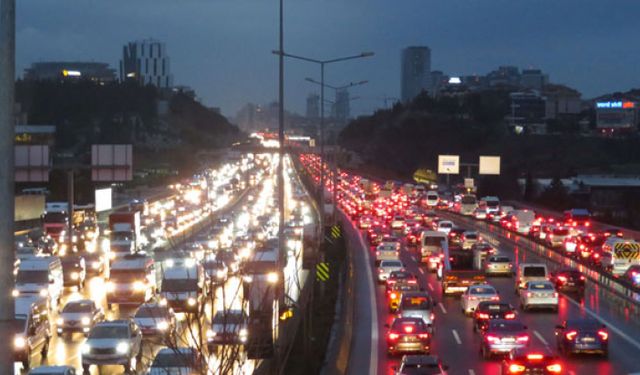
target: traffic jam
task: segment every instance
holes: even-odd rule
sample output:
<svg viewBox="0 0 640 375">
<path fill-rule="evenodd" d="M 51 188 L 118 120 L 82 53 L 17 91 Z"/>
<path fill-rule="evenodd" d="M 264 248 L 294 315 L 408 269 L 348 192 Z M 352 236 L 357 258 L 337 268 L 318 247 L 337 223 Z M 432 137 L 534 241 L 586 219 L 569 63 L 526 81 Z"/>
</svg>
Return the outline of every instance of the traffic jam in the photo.
<svg viewBox="0 0 640 375">
<path fill-rule="evenodd" d="M 302 269 L 303 230 L 313 235 L 316 218 L 306 192 L 286 159 L 287 251 L 284 263 L 280 263 L 278 243 L 279 221 L 276 187 L 277 153 L 236 155 L 220 166 L 168 187 L 165 196 L 152 200 L 138 199 L 105 215 L 92 211 L 91 207 L 76 207 L 72 218 L 66 202 L 48 202 L 42 228 L 16 237 L 15 290 L 15 329 L 13 339 L 15 367 L 25 374 L 251 374 L 256 365 L 271 352 L 281 306 L 277 306 L 277 294 L 280 289 L 295 303 L 305 282 L 307 272 Z"/>
<path fill-rule="evenodd" d="M 477 197 L 461 188 L 458 192 L 390 181 L 375 181 L 341 170 L 335 175 L 325 164 L 326 202 L 335 197 L 346 222 L 357 229 L 372 270 L 378 322 L 373 322 L 372 330 L 378 332 L 378 353 L 377 373 L 396 374 L 622 374 L 640 371 L 640 365 L 629 359 L 640 354 L 640 344 L 635 339 L 640 329 L 629 309 L 621 307 L 618 298 L 588 279 L 587 271 L 599 273 L 622 285 L 633 286 L 640 278 L 639 244 L 616 228 L 608 228 L 596 223 L 585 209 L 571 209 L 559 215 L 543 216 L 530 209 L 513 207 L 502 203 L 498 197 Z M 316 182 L 320 184 L 320 160 L 316 155 L 302 154 L 299 161 Z M 561 257 L 562 262 L 552 260 Z"/>
</svg>

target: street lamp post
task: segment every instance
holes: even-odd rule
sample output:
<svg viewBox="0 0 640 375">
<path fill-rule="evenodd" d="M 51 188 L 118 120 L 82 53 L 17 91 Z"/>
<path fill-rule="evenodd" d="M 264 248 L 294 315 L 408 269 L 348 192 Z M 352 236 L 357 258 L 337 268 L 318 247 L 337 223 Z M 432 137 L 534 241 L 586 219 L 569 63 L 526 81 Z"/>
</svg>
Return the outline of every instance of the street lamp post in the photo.
<svg viewBox="0 0 640 375">
<path fill-rule="evenodd" d="M 325 65 L 338 62 L 355 59 L 370 57 L 375 54 L 372 52 L 363 52 L 357 55 L 343 57 L 325 60 L 321 60 L 285 53 L 282 48 L 278 51 L 273 51 L 274 54 L 278 54 L 282 57 L 287 57 L 313 63 L 320 65 L 321 87 L 321 96 L 320 100 L 321 104 L 320 112 L 320 187 L 319 198 L 322 203 L 324 200 L 324 167 L 325 163 L 324 150 L 324 86 L 325 88 L 324 77 Z M 322 223 L 324 226 L 324 217 Z"/>
</svg>

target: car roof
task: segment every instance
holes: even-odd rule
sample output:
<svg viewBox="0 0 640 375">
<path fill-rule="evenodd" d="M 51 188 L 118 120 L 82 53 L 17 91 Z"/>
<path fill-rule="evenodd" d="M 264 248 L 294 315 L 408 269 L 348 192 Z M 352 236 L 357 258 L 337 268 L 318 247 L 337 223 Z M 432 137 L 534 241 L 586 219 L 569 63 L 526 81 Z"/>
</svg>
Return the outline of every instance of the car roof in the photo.
<svg viewBox="0 0 640 375">
<path fill-rule="evenodd" d="M 402 359 L 402 363 L 413 365 L 435 365 L 439 364 L 439 357 L 432 355 L 405 355 Z"/>
</svg>

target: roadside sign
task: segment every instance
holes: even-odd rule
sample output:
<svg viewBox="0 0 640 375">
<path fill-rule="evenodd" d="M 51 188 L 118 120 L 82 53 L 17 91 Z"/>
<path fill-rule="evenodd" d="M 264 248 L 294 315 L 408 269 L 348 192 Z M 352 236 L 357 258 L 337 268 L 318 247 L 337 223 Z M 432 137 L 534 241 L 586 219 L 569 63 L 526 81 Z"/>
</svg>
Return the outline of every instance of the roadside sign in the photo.
<svg viewBox="0 0 640 375">
<path fill-rule="evenodd" d="M 92 147 L 92 181 L 112 182 L 113 181 L 129 181 L 133 179 L 132 152 L 132 144 L 108 144 L 100 145 L 94 144 Z"/>
<path fill-rule="evenodd" d="M 429 184 L 436 183 L 437 181 L 437 175 L 432 170 L 423 168 L 421 168 L 416 170 L 413 176 L 414 181 L 418 183 Z"/>
<path fill-rule="evenodd" d="M 640 244 L 633 242 L 619 242 L 614 244 L 614 250 L 616 258 L 630 260 L 640 259 Z"/>
<path fill-rule="evenodd" d="M 484 175 L 500 175 L 500 168 L 501 160 L 500 156 L 479 156 L 479 174 Z"/>
<path fill-rule="evenodd" d="M 331 229 L 331 236 L 336 239 L 341 237 L 341 230 L 339 226 L 337 225 L 333 225 Z"/>
<path fill-rule="evenodd" d="M 49 149 L 49 145 L 15 145 L 14 148 L 15 182 L 49 182 L 49 174 L 51 167 Z"/>
<path fill-rule="evenodd" d="M 329 270 L 329 263 L 327 262 L 321 262 L 316 265 L 316 280 L 325 282 L 329 279 L 330 275 Z"/>
<path fill-rule="evenodd" d="M 459 174 L 459 155 L 438 155 L 438 174 Z"/>
</svg>

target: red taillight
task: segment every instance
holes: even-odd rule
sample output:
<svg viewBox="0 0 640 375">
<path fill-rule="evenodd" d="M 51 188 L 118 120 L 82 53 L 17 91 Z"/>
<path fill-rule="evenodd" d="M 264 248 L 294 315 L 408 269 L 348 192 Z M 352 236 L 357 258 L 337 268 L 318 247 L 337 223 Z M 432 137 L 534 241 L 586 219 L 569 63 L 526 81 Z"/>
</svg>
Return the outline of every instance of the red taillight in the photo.
<svg viewBox="0 0 640 375">
<path fill-rule="evenodd" d="M 500 338 L 495 336 L 489 335 L 486 336 L 486 341 L 491 342 L 499 342 L 500 340 Z"/>
<path fill-rule="evenodd" d="M 527 359 L 530 360 L 541 360 L 545 357 L 541 354 L 537 353 L 533 353 L 531 354 L 527 354 Z"/>
<path fill-rule="evenodd" d="M 429 337 L 428 334 L 429 333 L 421 333 L 417 336 L 421 339 L 427 339 Z"/>
<path fill-rule="evenodd" d="M 517 337 L 516 341 L 520 343 L 525 343 L 529 341 L 529 337 L 528 335 L 525 335 Z"/>
<path fill-rule="evenodd" d="M 571 340 L 575 339 L 576 335 L 577 335 L 577 331 L 570 331 L 565 334 L 566 339 L 571 341 Z"/>
<path fill-rule="evenodd" d="M 408 325 L 404 326 L 404 331 L 407 333 L 412 333 L 414 329 L 415 328 L 411 325 Z"/>
<path fill-rule="evenodd" d="M 567 278 L 564 276 L 558 276 L 558 280 L 564 283 L 567 282 Z"/>
<path fill-rule="evenodd" d="M 433 322 L 435 319 L 435 315 L 436 314 L 432 313 L 430 315 L 430 320 Z"/>
<path fill-rule="evenodd" d="M 417 280 L 413 279 L 411 279 L 406 282 L 409 284 L 417 284 Z"/>
<path fill-rule="evenodd" d="M 583 275 L 581 275 L 580 278 L 580 280 L 584 281 L 585 280 L 585 276 Z"/>
<path fill-rule="evenodd" d="M 560 373 L 562 372 L 562 368 L 560 364 L 551 364 L 553 365 L 548 365 L 546 368 L 548 372 L 553 373 Z"/>
<path fill-rule="evenodd" d="M 515 313 L 509 313 L 505 315 L 505 319 L 510 320 L 516 319 L 514 318 L 516 317 Z"/>
<path fill-rule="evenodd" d="M 553 298 L 558 298 L 559 296 L 560 295 L 556 292 L 554 292 L 553 296 L 555 297 Z"/>
<path fill-rule="evenodd" d="M 490 318 L 489 315 L 490 314 L 484 313 L 479 313 L 477 316 L 478 319 L 482 319 L 485 320 Z"/>
<path fill-rule="evenodd" d="M 394 341 L 392 340 L 397 340 L 399 338 L 399 334 L 395 333 L 389 333 L 388 335 L 388 339 Z"/>
<path fill-rule="evenodd" d="M 493 301 L 498 301 L 500 299 L 499 296 L 492 296 L 491 299 Z"/>
<path fill-rule="evenodd" d="M 529 292 L 527 292 L 526 296 L 528 297 L 526 298 L 531 298 L 533 295 L 533 293 Z"/>
<path fill-rule="evenodd" d="M 608 332 L 604 331 L 605 330 L 600 330 L 599 329 L 598 334 L 602 340 L 608 340 Z"/>
</svg>

